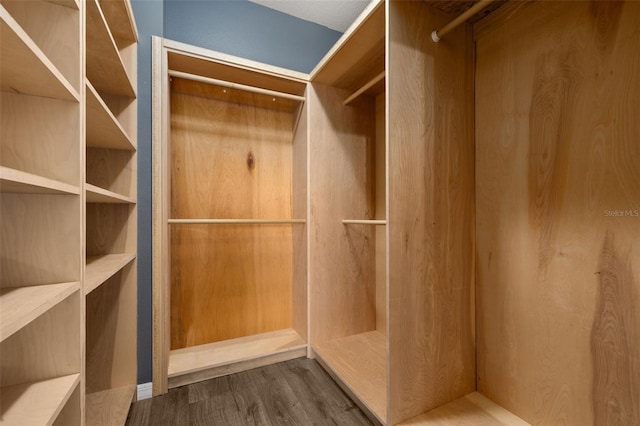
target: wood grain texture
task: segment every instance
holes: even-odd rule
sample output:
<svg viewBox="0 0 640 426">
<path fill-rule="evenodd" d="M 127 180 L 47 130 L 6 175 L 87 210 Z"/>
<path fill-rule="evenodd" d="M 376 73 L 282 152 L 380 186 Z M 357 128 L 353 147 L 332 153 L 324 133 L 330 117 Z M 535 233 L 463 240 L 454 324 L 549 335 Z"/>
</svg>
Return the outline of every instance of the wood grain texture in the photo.
<svg viewBox="0 0 640 426">
<path fill-rule="evenodd" d="M 134 260 L 86 296 L 86 390 L 87 394 L 134 385 L 136 384 L 137 358 L 136 324 L 137 276 L 136 263 Z"/>
<path fill-rule="evenodd" d="M 138 37 L 136 25 L 132 10 L 130 0 L 100 0 L 100 5 L 107 23 L 114 38 L 117 39 L 129 42 L 136 42 Z"/>
<path fill-rule="evenodd" d="M 2 401 L 0 413 L 0 417 L 4 426 L 45 425 L 53 424 L 56 419 L 64 409 L 66 401 L 79 389 L 80 373 L 11 386 L 2 387 Z"/>
<path fill-rule="evenodd" d="M 27 1 L 6 0 L 1 3 L 5 8 L 67 80 L 76 91 L 80 91 L 80 15 L 79 11 L 39 0 Z"/>
<path fill-rule="evenodd" d="M 80 195 L 79 187 L 71 185 L 65 183 L 29 173 L 6 167 L 0 165 L 0 192 L 5 193 L 40 194 L 69 194 Z"/>
<path fill-rule="evenodd" d="M 89 203 L 86 207 L 86 256 L 99 256 L 109 254 L 116 254 L 131 253 L 136 251 L 137 236 L 136 235 L 136 206 L 131 204 L 101 204 Z"/>
<path fill-rule="evenodd" d="M 83 406 L 84 402 L 81 397 L 81 387 L 79 384 L 72 393 L 53 423 L 53 426 L 64 426 L 81 424 L 83 413 L 81 406 Z"/>
<path fill-rule="evenodd" d="M 77 103 L 53 99 L 2 92 L 0 101 L 2 112 L 12 112 L 0 115 L 0 161 L 3 166 L 30 173 L 76 186 L 80 186 L 80 146 L 79 142 L 80 132 L 80 109 Z"/>
<path fill-rule="evenodd" d="M 292 137 L 293 117 L 290 112 L 256 107 L 244 103 L 224 102 L 208 96 L 213 88 L 206 84 L 173 78 L 171 108 L 171 218 L 269 218 L 290 219 L 292 210 Z M 171 350 L 292 327 L 293 225 L 171 225 Z"/>
<path fill-rule="evenodd" d="M 293 256 L 292 307 L 292 327 L 304 341 L 307 341 L 308 333 L 308 226 L 292 226 Z M 305 103 L 300 105 L 299 118 L 294 129 L 292 152 L 292 218 L 307 220 L 308 214 L 307 204 L 308 200 L 308 174 L 307 170 L 309 161 L 308 154 L 308 109 Z"/>
<path fill-rule="evenodd" d="M 49 97 L 79 102 L 78 90 L 73 87 L 45 54 L 7 11 L 4 6 L 0 6 L 0 36 L 2 40 L 0 47 L 3 60 L 0 64 L 0 86 L 3 91 Z"/>
<path fill-rule="evenodd" d="M 136 153 L 133 151 L 114 149 L 88 148 L 86 158 L 86 182 L 101 188 L 111 191 L 129 198 L 135 199 L 137 191 L 137 172 Z"/>
<path fill-rule="evenodd" d="M 314 350 L 323 364 L 327 366 L 337 377 L 375 416 L 380 422 L 385 423 L 387 416 L 387 339 L 382 333 L 375 331 L 369 332 L 341 338 L 315 345 Z"/>
<path fill-rule="evenodd" d="M 351 27 L 342 36 L 320 62 L 312 72 L 310 79 L 314 82 L 350 90 L 350 92 L 354 92 L 362 87 L 367 82 L 371 80 L 385 70 L 385 7 L 383 1 L 373 1 Z M 348 98 L 352 93 L 347 93 L 344 99 Z"/>
<path fill-rule="evenodd" d="M 375 231 L 373 226 L 344 226 L 341 219 L 373 219 L 375 215 L 375 165 L 372 160 L 375 152 L 375 105 L 363 99 L 355 106 L 343 106 L 343 100 L 349 95 L 348 91 L 319 84 L 311 83 L 307 100 L 312 118 L 310 124 L 310 224 L 310 255 L 311 341 L 313 345 L 342 337 L 374 330 L 376 326 L 375 310 L 376 296 L 375 261 Z"/>
<path fill-rule="evenodd" d="M 478 339 L 478 390 L 531 424 L 637 424 L 640 420 L 640 320 L 636 313 L 640 302 L 640 225 L 640 146 L 637 139 L 640 132 L 636 111 L 640 108 L 640 61 L 636 53 L 640 48 L 640 2 L 554 2 L 508 4 L 477 24 L 476 118 Z"/>
<path fill-rule="evenodd" d="M 41 315 L 19 331 L 3 341 L 0 347 L 0 357 L 3 361 L 0 365 L 0 385 L 3 387 L 80 373 L 80 328 L 79 313 L 80 307 L 79 290 Z"/>
<path fill-rule="evenodd" d="M 108 93 L 132 98 L 136 96 L 136 87 L 131 83 L 136 74 L 131 74 L 125 65 L 102 12 L 98 0 L 87 0 L 86 5 L 86 26 L 87 30 L 86 39 L 86 75 L 94 87 L 101 93 Z"/>
<path fill-rule="evenodd" d="M 185 72 L 206 77 L 221 79 L 226 81 L 268 89 L 296 95 L 305 94 L 306 82 L 299 78 L 306 75 L 284 76 L 279 71 L 287 71 L 279 68 L 269 70 L 273 68 L 266 65 L 244 60 L 242 62 L 249 63 L 245 66 L 235 62 L 236 58 L 232 57 L 225 60 L 226 56 L 217 52 L 208 51 L 177 43 L 170 43 L 184 49 L 188 49 L 188 51 L 177 52 L 169 51 L 168 56 L 168 68 L 171 70 Z M 209 59 L 212 54 L 221 57 L 221 60 Z M 230 58 L 235 63 L 228 62 Z"/>
<path fill-rule="evenodd" d="M 386 112 L 386 95 L 382 93 L 375 97 L 375 113 L 376 117 L 375 122 L 375 190 L 375 220 L 386 220 L 386 173 Z M 386 236 L 387 232 L 386 227 L 376 226 L 374 231 L 375 235 L 375 244 L 376 298 L 376 330 L 384 335 L 387 335 L 387 275 L 386 271 L 387 251 Z"/>
<path fill-rule="evenodd" d="M 86 84 L 86 147 L 111 148 L 129 150 L 135 149 L 131 139 L 115 116 L 87 79 Z"/>
<path fill-rule="evenodd" d="M 135 204 L 136 200 L 127 196 L 101 188 L 91 184 L 86 183 L 85 186 L 85 203 L 95 203 L 118 204 Z"/>
<path fill-rule="evenodd" d="M 87 257 L 85 269 L 84 294 L 87 294 L 105 282 L 137 257 L 135 253 L 126 253 L 124 254 L 114 254 L 99 256 L 93 256 Z"/>
<path fill-rule="evenodd" d="M 479 1 L 477 0 L 423 0 L 430 6 L 436 8 L 452 16 L 452 18 L 459 16 Z M 500 7 L 508 1 L 506 0 L 495 0 L 495 1 L 468 19 L 468 23 L 472 24 L 481 20 Z"/>
<path fill-rule="evenodd" d="M 80 281 L 80 259 L 81 245 L 79 195 L 49 195 L 9 194 L 3 193 L 0 202 L 0 233 L 1 241 L 0 282 L 2 287 L 11 287 L 76 281 Z"/>
<path fill-rule="evenodd" d="M 475 386 L 474 321 L 473 291 L 474 271 L 474 177 L 472 45 L 470 27 L 460 26 L 438 45 L 429 38 L 432 30 L 448 22 L 451 18 L 421 2 L 389 2 L 389 52 L 387 73 L 389 140 L 389 203 L 388 207 L 389 259 L 389 423 L 394 424 L 451 401 L 473 391 Z"/>
<path fill-rule="evenodd" d="M 130 139 L 134 149 L 136 149 L 137 143 L 137 102 L 136 98 L 111 94 L 103 91 L 100 95 L 105 104 L 121 126 Z"/>
<path fill-rule="evenodd" d="M 91 426 L 123 426 L 126 422 L 130 407 L 133 401 L 136 389 L 136 385 L 130 385 L 88 394 L 86 395 L 86 425 Z"/>
<path fill-rule="evenodd" d="M 11 288 L 4 288 L 0 290 L 0 340 L 3 341 L 14 333 L 18 331 L 79 289 L 79 282 L 51 284 L 40 286 L 35 286 Z"/>
<path fill-rule="evenodd" d="M 530 425 L 524 421 L 477 392 L 474 392 L 428 412 L 399 424 L 401 426 L 502 426 L 525 426 Z"/>
</svg>

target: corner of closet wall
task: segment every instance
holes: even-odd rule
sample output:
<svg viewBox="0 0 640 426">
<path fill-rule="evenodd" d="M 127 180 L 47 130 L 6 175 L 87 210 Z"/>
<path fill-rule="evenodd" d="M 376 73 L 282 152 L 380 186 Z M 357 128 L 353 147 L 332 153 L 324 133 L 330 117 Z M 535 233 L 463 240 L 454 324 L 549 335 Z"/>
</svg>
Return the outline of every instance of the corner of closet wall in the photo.
<svg viewBox="0 0 640 426">
<path fill-rule="evenodd" d="M 137 271 L 136 266 L 137 244 L 137 94 L 137 31 L 129 0 L 88 0 L 84 3 L 86 20 L 85 79 L 85 176 L 84 189 L 85 211 L 85 244 L 83 296 L 85 300 L 85 365 L 84 388 L 86 393 L 85 404 L 85 420 L 87 425 L 124 424 L 130 404 L 134 400 L 137 380 Z"/>
<path fill-rule="evenodd" d="M 73 0 L 56 2 L 3 0 L 0 4 L 0 103 L 0 217 L 0 384 L 2 424 L 81 424 L 81 351 L 82 189 L 81 24 L 82 20 L 80 4 Z"/>
</svg>

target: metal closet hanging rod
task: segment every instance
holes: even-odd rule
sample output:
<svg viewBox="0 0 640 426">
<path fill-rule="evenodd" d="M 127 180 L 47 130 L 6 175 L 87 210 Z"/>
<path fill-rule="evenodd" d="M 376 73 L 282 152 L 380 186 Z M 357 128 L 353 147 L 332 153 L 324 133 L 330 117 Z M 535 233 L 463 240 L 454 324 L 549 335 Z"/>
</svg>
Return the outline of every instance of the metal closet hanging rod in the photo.
<svg viewBox="0 0 640 426">
<path fill-rule="evenodd" d="M 215 85 L 235 89 L 281 98 L 303 102 L 304 102 L 306 97 L 277 91 L 246 85 L 226 81 L 197 75 L 173 70 L 168 71 L 169 76 Z"/>
<path fill-rule="evenodd" d="M 433 31 L 431 36 L 433 41 L 437 43 L 447 34 L 471 17 L 486 7 L 495 0 L 480 0 L 471 7 L 470 8 L 441 29 L 437 29 Z"/>
</svg>

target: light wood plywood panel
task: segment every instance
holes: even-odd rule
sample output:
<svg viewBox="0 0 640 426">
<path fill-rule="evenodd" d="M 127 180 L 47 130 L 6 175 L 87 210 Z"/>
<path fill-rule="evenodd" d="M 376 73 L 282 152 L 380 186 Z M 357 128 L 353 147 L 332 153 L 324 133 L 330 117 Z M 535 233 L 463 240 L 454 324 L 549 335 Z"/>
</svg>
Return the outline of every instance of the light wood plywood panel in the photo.
<svg viewBox="0 0 640 426">
<path fill-rule="evenodd" d="M 80 14 L 78 10 L 53 4 L 49 2 L 37 0 L 24 1 L 20 0 L 3 0 L 2 5 L 47 57 L 77 92 L 79 92 L 80 86 Z"/>
<path fill-rule="evenodd" d="M 80 145 L 79 141 L 80 131 L 80 112 L 78 103 L 53 99 L 3 92 L 0 98 L 2 113 L 0 119 L 0 141 L 0 161 L 3 166 L 80 187 Z"/>
<path fill-rule="evenodd" d="M 133 151 L 114 149 L 88 148 L 86 159 L 86 182 L 93 185 L 121 195 L 127 198 L 135 199 L 137 190 L 136 179 L 136 153 Z"/>
<path fill-rule="evenodd" d="M 386 98 L 384 92 L 375 97 L 375 115 L 376 115 L 375 126 L 375 219 L 386 221 L 386 122 L 385 118 Z M 376 291 L 376 330 L 384 335 L 387 335 L 387 281 L 386 264 L 387 256 L 386 233 L 386 227 L 380 226 L 376 226 L 374 231 L 375 233 L 375 257 Z"/>
<path fill-rule="evenodd" d="M 132 82 L 135 75 L 129 73 L 117 48 L 99 4 L 97 0 L 87 0 L 86 4 L 87 50 L 86 58 L 87 76 L 93 86 L 101 93 L 106 93 L 134 98 L 136 97 L 136 90 Z"/>
<path fill-rule="evenodd" d="M 134 395 L 136 391 L 136 385 L 130 385 L 87 394 L 86 399 L 86 424 L 90 426 L 108 426 L 125 425 L 130 406 L 134 399 Z"/>
<path fill-rule="evenodd" d="M 478 392 L 474 392 L 421 415 L 401 423 L 400 426 L 463 426 L 467 425 L 480 426 L 527 426 L 529 424 L 482 395 Z"/>
<path fill-rule="evenodd" d="M 179 376 L 248 360 L 261 358 L 276 353 L 292 351 L 305 346 L 305 342 L 294 329 L 285 329 L 271 332 L 258 334 L 219 342 L 185 348 L 171 351 L 169 362 L 168 375 L 170 379 Z"/>
<path fill-rule="evenodd" d="M 312 347 L 319 357 L 321 362 L 329 368 L 348 389 L 352 393 L 372 412 L 379 421 L 385 424 L 387 416 L 387 343 L 386 338 L 381 332 L 373 331 L 342 338 L 315 345 Z"/>
<path fill-rule="evenodd" d="M 121 126 L 124 131 L 128 136 L 134 149 L 136 149 L 137 143 L 137 100 L 134 98 L 124 96 L 114 95 L 103 92 L 100 95 L 105 104 Z"/>
<path fill-rule="evenodd" d="M 388 2 L 389 35 L 387 81 L 389 137 L 389 200 L 387 221 L 389 230 L 389 423 L 394 424 L 461 397 L 475 389 L 474 286 L 474 201 L 473 68 L 472 44 L 470 27 L 460 27 L 439 44 L 431 42 L 431 32 L 452 19 L 422 2 Z"/>
<path fill-rule="evenodd" d="M 179 71 L 206 77 L 221 79 L 230 82 L 252 86 L 297 95 L 303 95 L 306 87 L 306 81 L 294 77 L 288 78 L 275 74 L 282 69 L 273 70 L 276 72 L 270 72 L 261 66 L 259 70 L 253 67 L 263 64 L 252 63 L 252 66 L 235 65 L 223 60 L 208 60 L 198 55 L 196 48 L 195 53 L 191 54 L 184 52 L 180 53 L 169 51 L 168 56 L 168 66 L 170 70 Z M 213 52 L 206 51 L 202 54 L 208 54 Z"/>
<path fill-rule="evenodd" d="M 477 25 L 476 117 L 478 338 L 478 391 L 532 424 L 640 424 L 640 281 L 640 150 L 637 112 L 640 108 L 640 32 L 640 2 L 567 2 L 506 4 Z"/>
<path fill-rule="evenodd" d="M 1 239 L 0 284 L 2 288 L 76 281 L 80 280 L 80 256 L 81 241 L 79 225 L 80 219 L 79 196 L 71 195 L 39 195 L 2 193 L 0 203 L 0 233 Z"/>
<path fill-rule="evenodd" d="M 10 336 L 21 329 L 79 289 L 79 282 L 70 282 L 69 283 L 47 284 L 49 285 L 9 288 L 3 288 L 0 292 L 0 317 L 1 321 L 0 334 L 0 341 L 3 341 Z"/>
<path fill-rule="evenodd" d="M 126 132 L 113 114 L 89 81 L 86 81 L 86 91 L 87 139 L 86 143 L 87 147 L 110 148 L 114 149 L 133 150 L 135 146 Z"/>
<path fill-rule="evenodd" d="M 80 333 L 79 310 L 80 306 L 79 291 L 76 292 L 45 312 L 20 330 L 2 341 L 0 345 L 0 357 L 3 361 L 0 365 L 0 383 L 2 387 L 44 380 L 56 377 L 78 373 L 80 369 Z"/>
<path fill-rule="evenodd" d="M 310 79 L 315 83 L 319 83 L 347 89 L 353 92 L 359 89 L 367 82 L 371 80 L 385 70 L 385 1 L 372 1 L 369 5 L 320 62 L 312 72 Z M 347 99 L 352 93 L 348 93 L 343 99 Z"/>
<path fill-rule="evenodd" d="M 79 187 L 71 185 L 58 181 L 6 167 L 0 165 L 0 192 L 5 193 L 51 194 L 73 194 L 78 195 L 80 192 Z"/>
<path fill-rule="evenodd" d="M 87 394 L 128 386 L 136 384 L 137 345 L 136 340 L 136 306 L 137 284 L 136 262 L 134 260 L 86 296 L 86 390 Z"/>
<path fill-rule="evenodd" d="M 53 423 L 53 426 L 65 426 L 82 424 L 82 418 L 83 412 L 81 406 L 85 403 L 81 399 L 81 390 L 82 386 L 78 385 L 69 398 Z"/>
<path fill-rule="evenodd" d="M 136 258 L 136 253 L 129 253 L 127 254 L 114 254 L 99 256 L 92 256 L 87 258 L 86 262 L 85 273 L 84 290 L 85 294 L 91 292 L 121 270 Z"/>
<path fill-rule="evenodd" d="M 292 207 L 292 136 L 293 117 L 290 112 L 256 107 L 246 104 L 221 101 L 211 94 L 216 89 L 209 85 L 174 78 L 172 85 L 171 112 L 171 218 L 270 219 L 290 219 Z M 292 284 L 293 270 L 292 225 L 221 225 L 171 225 L 171 348 L 175 349 L 292 327 Z"/>
<path fill-rule="evenodd" d="M 308 334 L 308 255 L 308 227 L 305 225 L 292 227 L 293 255 L 292 309 L 292 327 L 306 342 Z M 292 151 L 292 185 L 293 189 L 292 200 L 292 216 L 296 218 L 307 219 L 308 187 L 307 173 L 308 157 L 308 110 L 305 103 L 300 105 L 298 124 L 295 129 Z"/>
<path fill-rule="evenodd" d="M 95 203 L 118 204 L 133 204 L 137 201 L 132 198 L 110 191 L 98 187 L 87 183 L 85 185 L 85 189 L 86 195 L 85 199 L 87 203 Z"/>
<path fill-rule="evenodd" d="M 73 374 L 65 376 L 34 382 L 5 387 L 1 387 L 2 397 L 0 416 L 3 426 L 46 425 L 52 425 L 65 406 L 65 404 L 73 394 L 75 390 L 79 388 L 80 374 Z"/>
<path fill-rule="evenodd" d="M 137 30 L 130 2 L 129 0 L 100 0 L 100 5 L 113 37 L 117 40 L 121 40 L 131 42 L 136 42 L 138 37 Z"/>
<path fill-rule="evenodd" d="M 310 255 L 313 260 L 310 267 L 311 327 L 311 341 L 318 344 L 338 338 L 370 331 L 376 329 L 375 308 L 375 235 L 373 226 L 355 226 L 343 225 L 342 219 L 373 219 L 375 215 L 375 172 L 372 160 L 375 152 L 375 115 L 373 103 L 364 101 L 352 106 L 343 106 L 343 100 L 349 95 L 348 91 L 313 83 L 309 88 L 308 102 L 312 119 L 310 123 L 310 227 L 314 230 L 310 235 Z"/>
<path fill-rule="evenodd" d="M 136 216 L 136 209 L 135 205 L 127 204 L 105 204 L 89 203 L 86 207 L 86 252 L 87 256 L 99 256 L 107 254 L 114 254 L 131 253 L 136 251 L 136 224 L 134 219 Z"/>
<path fill-rule="evenodd" d="M 78 92 L 24 30 L 7 11 L 4 7 L 0 5 L 0 37 L 2 41 L 0 54 L 3 59 L 0 65 L 0 86 L 3 92 L 11 92 L 42 96 L 79 102 Z"/>
</svg>

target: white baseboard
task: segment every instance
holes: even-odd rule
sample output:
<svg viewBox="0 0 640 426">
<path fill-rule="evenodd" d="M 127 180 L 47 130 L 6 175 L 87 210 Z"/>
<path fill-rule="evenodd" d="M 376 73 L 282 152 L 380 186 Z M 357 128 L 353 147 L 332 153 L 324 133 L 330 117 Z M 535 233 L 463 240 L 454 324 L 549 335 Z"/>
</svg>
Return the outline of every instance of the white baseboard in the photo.
<svg viewBox="0 0 640 426">
<path fill-rule="evenodd" d="M 152 382 L 147 382 L 149 383 L 138 384 L 137 387 L 137 399 L 138 401 L 146 399 L 152 398 Z"/>
</svg>

